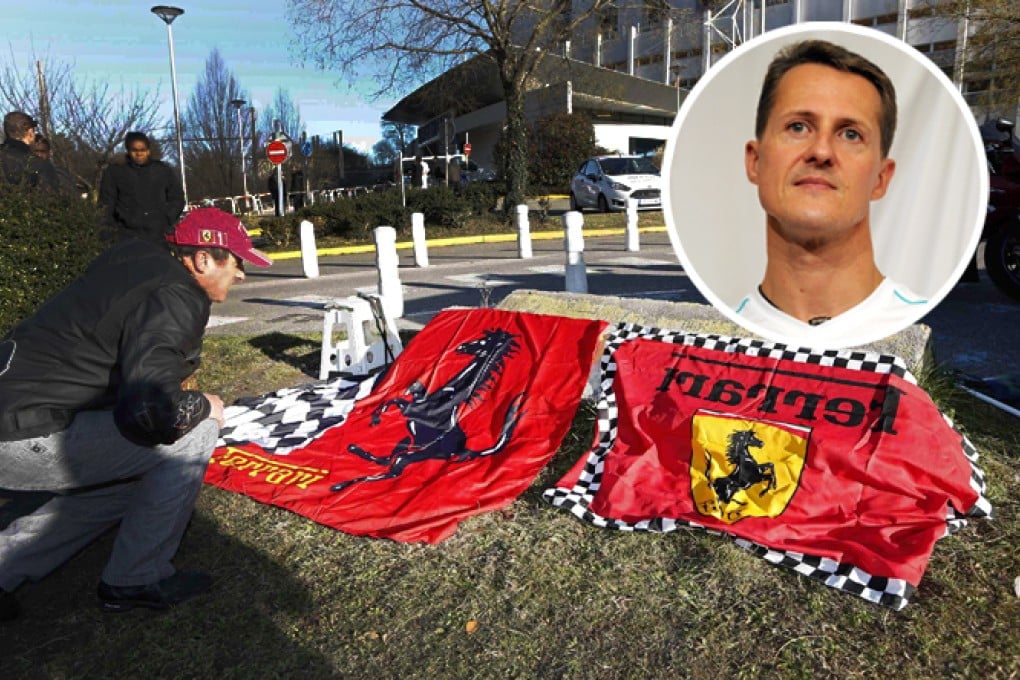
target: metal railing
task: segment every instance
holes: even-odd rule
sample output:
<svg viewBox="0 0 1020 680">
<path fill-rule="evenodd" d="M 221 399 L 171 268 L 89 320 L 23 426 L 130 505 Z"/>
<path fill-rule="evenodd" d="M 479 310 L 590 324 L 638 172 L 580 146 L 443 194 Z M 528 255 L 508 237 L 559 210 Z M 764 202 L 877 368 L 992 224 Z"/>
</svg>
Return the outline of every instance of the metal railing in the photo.
<svg viewBox="0 0 1020 680">
<path fill-rule="evenodd" d="M 214 207 L 236 215 L 271 215 L 274 211 L 273 194 L 264 193 L 214 198 L 189 204 L 188 210 L 204 207 Z M 301 192 L 287 192 L 287 211 L 293 210 L 303 196 L 305 205 L 327 202 L 331 203 L 369 193 L 395 188 L 393 184 L 377 184 L 369 186 L 342 187 Z"/>
</svg>

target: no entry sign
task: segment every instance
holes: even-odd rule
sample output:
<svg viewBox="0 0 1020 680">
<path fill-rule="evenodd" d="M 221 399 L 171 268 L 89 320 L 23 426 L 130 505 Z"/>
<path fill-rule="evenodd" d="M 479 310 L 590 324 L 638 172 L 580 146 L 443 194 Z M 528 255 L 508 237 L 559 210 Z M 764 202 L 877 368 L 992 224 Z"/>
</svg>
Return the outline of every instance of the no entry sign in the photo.
<svg viewBox="0 0 1020 680">
<path fill-rule="evenodd" d="M 282 163 L 288 159 L 288 150 L 286 145 L 281 141 L 271 141 L 266 148 L 266 153 L 268 160 L 277 165 Z"/>
</svg>

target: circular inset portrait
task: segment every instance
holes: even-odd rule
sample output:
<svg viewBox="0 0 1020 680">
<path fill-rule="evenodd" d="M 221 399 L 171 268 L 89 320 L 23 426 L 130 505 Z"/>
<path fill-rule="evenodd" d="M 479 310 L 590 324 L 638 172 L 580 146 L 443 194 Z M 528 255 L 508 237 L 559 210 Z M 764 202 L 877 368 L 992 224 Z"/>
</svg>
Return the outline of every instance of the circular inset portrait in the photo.
<svg viewBox="0 0 1020 680">
<path fill-rule="evenodd" d="M 978 245 L 988 198 L 988 171 L 978 127 L 961 95 L 937 66 L 909 45 L 878 31 L 847 23 L 804 23 L 772 31 L 737 48 L 709 70 L 683 103 L 668 140 L 663 165 L 664 215 L 672 245 L 691 280 L 717 309 L 752 333 L 792 345 L 820 348 L 854 347 L 880 340 L 918 321 L 951 291 Z"/>
</svg>

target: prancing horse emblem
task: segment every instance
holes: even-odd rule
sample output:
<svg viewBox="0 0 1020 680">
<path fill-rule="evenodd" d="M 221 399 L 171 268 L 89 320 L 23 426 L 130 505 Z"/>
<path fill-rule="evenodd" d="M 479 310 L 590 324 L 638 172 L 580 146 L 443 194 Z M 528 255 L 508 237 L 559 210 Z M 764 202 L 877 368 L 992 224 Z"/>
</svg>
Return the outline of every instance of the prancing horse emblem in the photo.
<svg viewBox="0 0 1020 680">
<path fill-rule="evenodd" d="M 713 479 L 707 474 L 709 481 L 719 500 L 724 503 L 728 503 L 738 491 L 745 490 L 759 483 L 767 482 L 766 488 L 759 491 L 759 497 L 767 491 L 775 489 L 776 483 L 774 463 L 758 463 L 750 452 L 750 448 L 762 448 L 765 442 L 758 438 L 753 429 L 733 431 L 730 435 L 726 455 L 727 459 L 734 469 L 729 475 Z M 710 463 L 706 463 L 706 473 L 711 470 Z"/>
<path fill-rule="evenodd" d="M 463 343 L 456 348 L 456 353 L 470 355 L 473 359 L 448 382 L 429 394 L 419 380 L 408 387 L 403 396 L 385 401 L 374 410 L 370 422 L 373 427 L 381 423 L 381 415 L 393 406 L 405 416 L 408 435 L 397 443 L 389 455 L 377 456 L 354 443 L 347 445 L 350 453 L 388 469 L 380 474 L 365 476 L 337 483 L 330 488 L 336 493 L 355 483 L 383 480 L 399 476 L 407 465 L 425 460 L 440 459 L 462 462 L 499 453 L 509 441 L 522 414 L 524 392 L 517 394 L 510 402 L 496 441 L 485 450 L 466 449 L 467 436 L 459 422 L 463 411 L 484 398 L 502 374 L 507 360 L 514 356 L 519 348 L 516 336 L 503 329 L 484 330 L 481 337 Z"/>
</svg>

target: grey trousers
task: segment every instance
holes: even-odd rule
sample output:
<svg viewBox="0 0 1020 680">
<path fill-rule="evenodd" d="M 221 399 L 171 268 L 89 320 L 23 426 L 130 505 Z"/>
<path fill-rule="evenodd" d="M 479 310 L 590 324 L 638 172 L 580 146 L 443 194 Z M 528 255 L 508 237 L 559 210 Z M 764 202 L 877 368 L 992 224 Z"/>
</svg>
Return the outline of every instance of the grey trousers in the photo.
<svg viewBox="0 0 1020 680">
<path fill-rule="evenodd" d="M 67 429 L 47 436 L 0 443 L 0 488 L 31 491 L 53 491 L 59 494 L 29 515 L 19 518 L 0 533 L 0 588 L 11 592 L 27 579 L 38 580 L 49 573 L 120 521 L 112 553 L 101 577 L 112 586 L 144 585 L 161 580 L 175 573 L 172 562 L 191 515 L 218 433 L 218 424 L 210 418 L 173 444 L 150 447 L 135 445 L 122 437 L 114 424 L 111 411 L 88 411 L 79 413 Z"/>
</svg>

